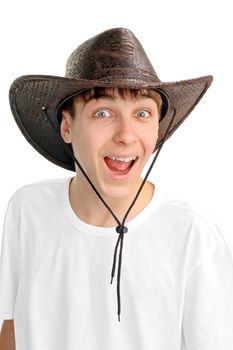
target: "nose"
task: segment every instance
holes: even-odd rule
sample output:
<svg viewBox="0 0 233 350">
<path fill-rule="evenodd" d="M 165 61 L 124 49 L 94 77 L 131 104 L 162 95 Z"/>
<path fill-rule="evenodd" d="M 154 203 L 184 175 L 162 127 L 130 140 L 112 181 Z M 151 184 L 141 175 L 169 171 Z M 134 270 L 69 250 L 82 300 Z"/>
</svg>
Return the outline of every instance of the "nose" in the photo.
<svg viewBox="0 0 233 350">
<path fill-rule="evenodd" d="M 114 138 L 113 138 L 116 143 L 120 143 L 122 144 L 129 145 L 137 141 L 138 139 L 135 128 L 132 119 L 126 117 L 128 116 L 122 116 L 124 117 L 119 118 L 118 123 L 117 121 L 116 129 L 114 133 Z"/>
</svg>

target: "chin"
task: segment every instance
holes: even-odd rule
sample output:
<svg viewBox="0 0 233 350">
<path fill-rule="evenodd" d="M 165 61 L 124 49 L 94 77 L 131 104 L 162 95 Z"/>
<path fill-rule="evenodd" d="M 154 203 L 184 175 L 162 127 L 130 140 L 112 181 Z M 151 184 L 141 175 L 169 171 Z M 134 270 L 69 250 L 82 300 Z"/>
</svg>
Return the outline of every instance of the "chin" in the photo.
<svg viewBox="0 0 233 350">
<path fill-rule="evenodd" d="M 123 200 L 128 199 L 133 199 L 136 194 L 141 182 L 137 184 L 118 184 L 113 184 L 111 185 L 106 183 L 99 187 L 100 192 L 102 196 L 108 200 L 115 200 L 119 199 Z"/>
</svg>

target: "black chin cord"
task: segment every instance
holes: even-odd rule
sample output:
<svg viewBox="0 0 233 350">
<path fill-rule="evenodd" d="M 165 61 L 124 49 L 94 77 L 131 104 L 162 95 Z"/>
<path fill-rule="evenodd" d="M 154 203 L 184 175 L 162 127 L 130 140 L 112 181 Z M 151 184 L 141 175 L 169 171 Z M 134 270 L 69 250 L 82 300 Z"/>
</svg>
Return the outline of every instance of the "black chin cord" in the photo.
<svg viewBox="0 0 233 350">
<path fill-rule="evenodd" d="M 119 219 L 116 216 L 108 205 L 104 200 L 95 187 L 87 175 L 78 161 L 69 147 L 64 141 L 61 136 L 59 128 L 49 116 L 47 112 L 47 107 L 42 107 L 43 112 L 55 130 L 58 134 L 61 142 L 73 160 L 77 165 L 84 176 L 96 194 L 111 214 L 117 223 L 116 232 L 119 233 L 119 237 L 118 237 L 114 252 L 113 263 L 111 275 L 111 280 L 110 284 L 112 284 L 115 273 L 116 263 L 116 258 L 119 244 L 120 242 L 120 250 L 118 260 L 117 283 L 117 296 L 118 308 L 117 312 L 118 316 L 118 321 L 120 321 L 121 308 L 120 289 L 120 280 L 121 274 L 122 256 L 123 244 L 124 234 L 128 232 L 128 228 L 124 225 L 130 211 L 134 205 L 153 167 L 156 160 L 167 137 L 172 124 L 176 114 L 176 109 L 173 110 L 173 115 L 164 136 L 163 140 L 159 146 L 157 151 L 141 185 L 125 215 L 121 223 Z"/>
</svg>

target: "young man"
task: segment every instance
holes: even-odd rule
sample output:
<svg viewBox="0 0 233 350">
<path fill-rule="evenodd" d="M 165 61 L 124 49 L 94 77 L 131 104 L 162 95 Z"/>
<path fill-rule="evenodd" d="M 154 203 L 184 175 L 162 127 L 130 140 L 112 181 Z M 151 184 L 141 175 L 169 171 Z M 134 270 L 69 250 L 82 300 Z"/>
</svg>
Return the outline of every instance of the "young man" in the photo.
<svg viewBox="0 0 233 350">
<path fill-rule="evenodd" d="M 10 199 L 5 218 L 0 269 L 0 318 L 14 321 L 16 350 L 71 350 L 75 349 L 94 350 L 136 349 L 180 350 L 182 343 L 186 349 L 231 350 L 233 345 L 233 265 L 228 243 L 213 221 L 188 202 L 174 198 L 162 192 L 147 178 L 164 143 L 195 107 L 212 82 L 212 77 L 208 76 L 180 82 L 164 83 L 159 80 L 140 43 L 131 31 L 121 28 L 108 30 L 90 39 L 78 47 L 67 60 L 66 77 L 38 76 L 26 76 L 18 78 L 13 84 L 10 91 L 10 101 L 13 114 L 20 129 L 33 147 L 53 163 L 76 172 L 74 177 L 46 181 L 28 185 L 18 190 Z M 152 161 L 145 178 L 141 178 L 141 172 L 152 155 Z M 114 281 L 117 262 L 117 301 L 115 297 Z"/>
</svg>

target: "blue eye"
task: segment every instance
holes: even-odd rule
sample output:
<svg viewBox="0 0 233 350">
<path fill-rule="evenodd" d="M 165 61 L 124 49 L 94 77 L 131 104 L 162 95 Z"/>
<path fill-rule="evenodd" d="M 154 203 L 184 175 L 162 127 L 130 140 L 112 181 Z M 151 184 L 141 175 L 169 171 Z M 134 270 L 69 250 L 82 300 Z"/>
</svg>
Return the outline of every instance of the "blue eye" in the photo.
<svg viewBox="0 0 233 350">
<path fill-rule="evenodd" d="M 147 118 L 151 115 L 150 114 L 149 112 L 145 110 L 142 110 L 138 112 L 138 116 L 142 118 Z"/>
<path fill-rule="evenodd" d="M 95 115 L 97 118 L 106 118 L 110 116 L 110 113 L 108 111 L 104 110 L 100 110 L 96 112 Z"/>
</svg>

